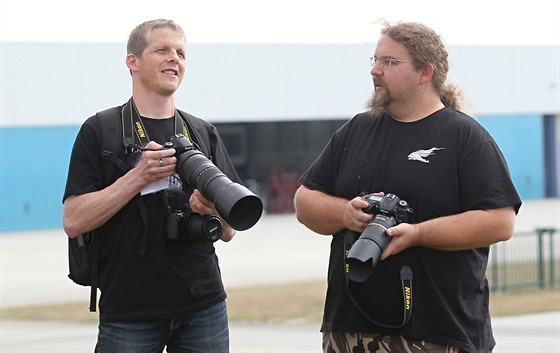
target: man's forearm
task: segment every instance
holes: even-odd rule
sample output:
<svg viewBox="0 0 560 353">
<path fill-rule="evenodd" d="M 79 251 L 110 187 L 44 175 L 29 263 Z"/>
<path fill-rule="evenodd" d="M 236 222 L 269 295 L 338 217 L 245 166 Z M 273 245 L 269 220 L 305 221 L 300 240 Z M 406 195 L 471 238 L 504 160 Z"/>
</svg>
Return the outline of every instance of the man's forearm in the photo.
<svg viewBox="0 0 560 353">
<path fill-rule="evenodd" d="M 488 246 L 498 242 L 508 240 L 513 235 L 515 220 L 515 212 L 512 206 L 504 208 L 487 210 L 477 210 L 469 211 L 456 215 L 438 218 L 423 222 L 417 225 L 418 229 L 419 245 L 434 249 L 445 250 L 459 250 L 470 249 L 484 246 Z"/>
<path fill-rule="evenodd" d="M 325 235 L 331 235 L 348 228 L 349 217 L 347 216 L 349 200 L 330 195 L 302 186 L 297 191 L 294 200 L 296 214 L 298 221 L 317 233 Z"/>
<path fill-rule="evenodd" d="M 65 231 L 70 238 L 76 237 L 78 235 L 95 229 L 101 226 L 127 204 L 143 187 L 142 180 L 135 175 L 134 168 L 124 176 L 120 178 L 111 185 L 102 190 L 80 195 L 72 195 L 67 197 L 64 203 L 63 210 L 63 226 Z"/>
</svg>

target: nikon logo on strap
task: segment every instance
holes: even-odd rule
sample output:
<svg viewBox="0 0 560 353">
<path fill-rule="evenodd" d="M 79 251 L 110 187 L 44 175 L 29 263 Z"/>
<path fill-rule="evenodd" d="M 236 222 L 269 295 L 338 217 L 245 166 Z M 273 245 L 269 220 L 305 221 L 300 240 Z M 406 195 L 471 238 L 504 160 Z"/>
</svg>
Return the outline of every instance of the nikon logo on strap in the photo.
<svg viewBox="0 0 560 353">
<path fill-rule="evenodd" d="M 144 138 L 146 137 L 143 126 L 142 126 L 141 122 L 137 121 L 134 123 L 136 124 L 137 132 L 139 136 L 139 137 Z"/>
</svg>

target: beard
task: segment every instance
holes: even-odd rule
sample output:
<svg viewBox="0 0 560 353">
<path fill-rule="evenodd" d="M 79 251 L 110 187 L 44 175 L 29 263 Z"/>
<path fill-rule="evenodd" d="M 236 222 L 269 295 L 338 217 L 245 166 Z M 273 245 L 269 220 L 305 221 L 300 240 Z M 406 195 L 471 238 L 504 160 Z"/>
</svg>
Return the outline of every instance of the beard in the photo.
<svg viewBox="0 0 560 353">
<path fill-rule="evenodd" d="M 392 99 L 390 93 L 385 89 L 380 92 L 373 91 L 372 95 L 368 101 L 367 100 L 366 106 L 370 111 L 376 115 L 385 110 L 387 106 L 391 103 Z"/>
</svg>

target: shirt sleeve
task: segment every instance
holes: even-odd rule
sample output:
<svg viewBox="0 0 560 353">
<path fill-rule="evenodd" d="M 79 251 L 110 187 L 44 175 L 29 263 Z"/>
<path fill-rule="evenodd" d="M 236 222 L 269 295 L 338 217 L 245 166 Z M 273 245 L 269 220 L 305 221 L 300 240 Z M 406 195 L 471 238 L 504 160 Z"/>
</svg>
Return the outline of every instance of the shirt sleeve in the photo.
<svg viewBox="0 0 560 353">
<path fill-rule="evenodd" d="M 98 136 L 98 130 L 99 126 L 94 115 L 87 120 L 81 127 L 78 133 L 73 146 L 70 159 L 67 180 L 63 200 L 70 195 L 76 195 L 96 191 L 102 189 L 103 184 L 102 165 L 100 154 L 100 142 Z"/>
<path fill-rule="evenodd" d="M 467 210 L 482 209 L 492 209 L 510 206 L 514 206 L 517 213 L 521 205 L 521 201 L 513 183 L 510 174 L 505 158 L 499 149 L 496 143 L 492 139 L 481 144 L 466 154 L 458 175 L 462 175 L 461 181 L 462 185 L 461 190 L 462 194 L 461 198 L 462 208 Z"/>
<path fill-rule="evenodd" d="M 338 143 L 338 136 L 336 132 L 331 138 L 319 156 L 302 175 L 299 180 L 301 184 L 311 189 L 320 191 L 329 194 L 334 194 L 334 181 L 338 164 L 335 162 Z"/>
</svg>

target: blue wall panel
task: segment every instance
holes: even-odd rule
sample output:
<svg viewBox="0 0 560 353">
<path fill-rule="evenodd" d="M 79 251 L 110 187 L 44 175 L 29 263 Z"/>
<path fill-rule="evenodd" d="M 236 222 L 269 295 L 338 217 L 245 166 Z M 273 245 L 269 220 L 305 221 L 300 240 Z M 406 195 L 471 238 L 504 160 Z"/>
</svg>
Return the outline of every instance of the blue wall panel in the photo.
<svg viewBox="0 0 560 353">
<path fill-rule="evenodd" d="M 543 198 L 545 194 L 543 127 L 543 117 L 539 115 L 524 115 L 494 116 L 481 116 L 476 119 L 486 128 L 496 141 L 503 153 L 508 163 L 512 178 L 519 194 L 524 199 L 532 199 Z"/>
<path fill-rule="evenodd" d="M 79 127 L 37 127 L 33 128 L 0 128 L 0 232 L 38 229 L 61 228 L 62 206 L 62 197 L 64 191 L 69 159 L 73 143 Z"/>
<path fill-rule="evenodd" d="M 61 127 L 0 128 L 0 232 L 40 229 L 57 229 L 62 227 L 62 200 L 71 150 L 79 126 Z M 543 117 L 539 115 L 522 115 L 500 116 L 479 116 L 477 120 L 487 129 L 497 142 L 508 163 L 515 186 L 523 199 L 535 199 L 545 197 L 545 183 L 543 129 Z"/>
</svg>

